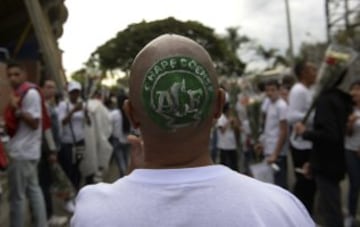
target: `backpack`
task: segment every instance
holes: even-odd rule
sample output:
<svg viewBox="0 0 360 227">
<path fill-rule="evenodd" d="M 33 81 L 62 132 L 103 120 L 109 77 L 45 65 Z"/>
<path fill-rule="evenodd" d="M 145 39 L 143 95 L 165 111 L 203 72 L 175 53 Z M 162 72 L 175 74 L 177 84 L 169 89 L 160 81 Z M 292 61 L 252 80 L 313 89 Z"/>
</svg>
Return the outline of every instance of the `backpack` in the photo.
<svg viewBox="0 0 360 227">
<path fill-rule="evenodd" d="M 46 130 L 51 128 L 51 121 L 45 104 L 45 100 L 40 89 L 37 85 L 28 82 L 24 82 L 15 92 L 15 96 L 19 97 L 20 99 L 19 103 L 19 107 L 21 107 L 22 101 L 25 96 L 30 89 L 36 89 L 39 93 L 41 97 L 42 126 L 42 130 L 45 132 Z M 5 121 L 5 125 L 7 133 L 10 137 L 13 137 L 18 129 L 19 121 L 16 116 L 15 112 L 15 108 L 11 107 L 13 106 L 8 105 L 5 109 L 4 117 Z"/>
</svg>

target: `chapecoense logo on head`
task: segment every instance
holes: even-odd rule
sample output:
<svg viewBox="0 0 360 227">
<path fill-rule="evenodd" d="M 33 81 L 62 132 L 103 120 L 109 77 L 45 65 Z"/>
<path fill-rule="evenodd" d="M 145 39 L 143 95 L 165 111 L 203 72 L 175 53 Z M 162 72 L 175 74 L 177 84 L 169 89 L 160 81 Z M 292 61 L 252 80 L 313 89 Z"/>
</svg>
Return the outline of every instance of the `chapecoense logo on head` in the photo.
<svg viewBox="0 0 360 227">
<path fill-rule="evenodd" d="M 189 57 L 181 56 L 174 56 L 162 59 L 158 61 L 147 71 L 143 81 L 142 92 L 142 100 L 146 111 L 152 120 L 158 124 L 161 128 L 169 130 L 175 130 L 180 128 L 198 124 L 208 116 L 214 97 L 214 86 L 205 67 L 195 60 Z"/>
</svg>

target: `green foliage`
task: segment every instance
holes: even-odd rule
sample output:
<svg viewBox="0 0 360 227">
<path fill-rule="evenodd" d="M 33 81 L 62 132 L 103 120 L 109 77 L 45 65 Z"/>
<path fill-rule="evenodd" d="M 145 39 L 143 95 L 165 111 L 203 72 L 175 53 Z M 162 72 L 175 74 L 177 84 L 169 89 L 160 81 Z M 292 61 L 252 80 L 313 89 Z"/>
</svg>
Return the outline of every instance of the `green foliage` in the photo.
<svg viewBox="0 0 360 227">
<path fill-rule="evenodd" d="M 71 79 L 78 82 L 83 85 L 84 83 L 85 85 L 86 74 L 86 70 L 87 69 L 83 68 L 81 69 L 80 69 L 71 74 Z"/>
<path fill-rule="evenodd" d="M 237 53 L 237 52 L 243 44 L 248 43 L 251 41 L 250 38 L 245 35 L 240 36 L 238 32 L 239 28 L 240 27 L 230 27 L 226 29 L 227 33 L 225 37 L 224 38 L 227 43 L 228 44 L 230 49 L 233 53 Z"/>
<path fill-rule="evenodd" d="M 148 42 L 162 34 L 169 33 L 177 34 L 186 36 L 194 40 L 204 47 L 210 54 L 216 66 L 217 71 L 220 74 L 229 76 L 233 74 L 241 75 L 245 67 L 244 63 L 240 61 L 235 52 L 232 52 L 225 40 L 215 35 L 214 30 L 195 21 L 181 22 L 171 17 L 166 19 L 150 22 L 143 21 L 143 22 L 129 25 L 125 30 L 119 32 L 115 38 L 111 39 L 97 49 L 92 55 L 91 60 L 97 59 L 101 68 L 104 70 L 109 70 L 120 69 L 124 71 L 128 71 L 136 55 Z"/>
</svg>

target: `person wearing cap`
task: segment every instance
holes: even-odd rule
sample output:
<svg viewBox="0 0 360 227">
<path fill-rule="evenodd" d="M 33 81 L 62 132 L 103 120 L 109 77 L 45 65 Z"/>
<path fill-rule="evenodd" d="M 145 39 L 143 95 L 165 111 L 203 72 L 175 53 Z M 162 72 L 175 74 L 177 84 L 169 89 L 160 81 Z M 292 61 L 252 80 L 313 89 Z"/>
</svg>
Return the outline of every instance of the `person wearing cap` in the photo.
<svg viewBox="0 0 360 227">
<path fill-rule="evenodd" d="M 58 154 L 58 160 L 64 171 L 76 190 L 79 190 L 80 186 L 80 182 L 81 178 L 79 169 L 80 159 L 81 157 L 76 154 L 77 149 L 83 148 L 85 144 L 84 139 L 84 118 L 83 103 L 80 97 L 81 89 L 81 85 L 77 82 L 73 81 L 69 83 L 67 88 L 69 99 L 59 103 L 57 111 L 58 111 L 58 116 L 60 123 L 60 132 L 61 148 Z M 65 207 L 67 211 L 72 212 L 74 207 L 74 204 L 72 200 L 67 202 Z"/>
<path fill-rule="evenodd" d="M 282 226 L 315 226 L 303 205 L 288 192 L 276 186 L 264 183 L 240 174 L 222 165 L 214 165 L 209 152 L 210 130 L 215 120 L 220 117 L 225 99 L 223 90 L 219 88 L 213 63 L 205 49 L 195 42 L 183 36 L 166 34 L 155 39 L 145 46 L 136 57 L 131 68 L 129 99 L 124 104 L 124 108 L 134 128 L 140 130 L 141 138 L 128 137 L 132 143 L 131 158 L 132 173 L 111 184 L 102 183 L 84 187 L 78 194 L 76 208 L 70 224 L 74 227 L 87 226 L 91 227 L 110 226 L 158 227 L 163 226 Z"/>
</svg>

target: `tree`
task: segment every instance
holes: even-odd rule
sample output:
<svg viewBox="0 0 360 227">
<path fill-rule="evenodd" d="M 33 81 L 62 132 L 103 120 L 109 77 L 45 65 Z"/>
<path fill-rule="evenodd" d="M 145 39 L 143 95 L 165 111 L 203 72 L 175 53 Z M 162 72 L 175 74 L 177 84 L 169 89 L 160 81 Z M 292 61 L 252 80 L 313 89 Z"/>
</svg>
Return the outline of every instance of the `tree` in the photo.
<svg viewBox="0 0 360 227">
<path fill-rule="evenodd" d="M 236 53 L 232 52 L 228 46 L 225 40 L 217 36 L 211 28 L 207 27 L 196 21 L 181 22 L 171 17 L 166 19 L 150 22 L 143 21 L 143 22 L 129 25 L 125 30 L 118 32 L 115 38 L 111 39 L 104 44 L 97 48 L 90 58 L 92 61 L 97 60 L 101 69 L 104 70 L 109 70 L 120 69 L 124 71 L 128 71 L 135 56 L 147 43 L 161 34 L 170 33 L 187 36 L 202 45 L 211 55 L 219 74 L 224 75 L 242 74 L 245 67 L 245 64 L 237 57 Z"/>
<path fill-rule="evenodd" d="M 289 62 L 287 58 L 279 53 L 278 49 L 272 48 L 267 49 L 255 40 L 245 35 L 238 34 L 240 27 L 228 27 L 226 31 L 224 38 L 230 50 L 237 55 L 241 56 L 244 55 L 248 55 L 244 59 L 245 63 L 264 62 L 265 67 L 264 70 L 272 69 L 279 65 L 289 66 Z"/>
<path fill-rule="evenodd" d="M 239 27 L 230 27 L 226 29 L 227 33 L 224 38 L 229 47 L 230 50 L 234 53 L 238 53 L 239 49 L 241 48 L 243 44 L 246 44 L 250 42 L 251 41 L 250 38 L 245 35 L 239 35 L 238 31 L 239 29 Z"/>
</svg>

